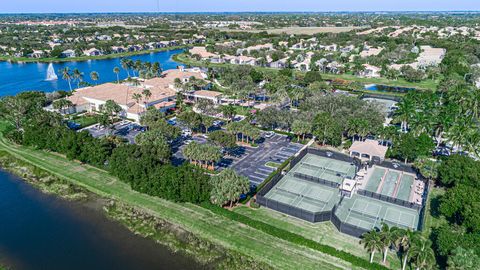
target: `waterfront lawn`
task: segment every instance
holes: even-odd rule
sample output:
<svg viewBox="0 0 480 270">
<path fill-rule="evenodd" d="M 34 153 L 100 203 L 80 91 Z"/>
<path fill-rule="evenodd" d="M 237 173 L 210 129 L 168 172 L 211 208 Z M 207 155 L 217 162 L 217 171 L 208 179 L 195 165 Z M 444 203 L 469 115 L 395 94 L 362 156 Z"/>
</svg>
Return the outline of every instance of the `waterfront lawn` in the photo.
<svg viewBox="0 0 480 270">
<path fill-rule="evenodd" d="M 91 166 L 81 164 L 75 161 L 71 161 L 60 155 L 48 152 L 40 151 L 26 147 L 13 145 L 0 136 L 0 149 L 5 151 L 20 159 L 30 163 L 61 178 L 107 198 L 112 198 L 120 201 L 175 224 L 203 239 L 210 241 L 215 244 L 228 248 L 279 269 L 320 269 L 344 269 L 360 269 L 340 259 L 303 246 L 286 241 L 214 213 L 198 205 L 173 203 L 156 197 L 152 197 L 132 190 L 128 185 L 118 180 L 105 171 Z"/>
<path fill-rule="evenodd" d="M 322 244 L 331 246 L 367 260 L 370 258 L 369 254 L 359 243 L 359 239 L 339 232 L 331 222 L 312 223 L 263 207 L 257 209 L 253 209 L 245 206 L 235 207 L 234 211 L 250 218 L 267 223 L 271 225 L 294 233 Z M 401 260 L 391 251 L 388 257 L 388 261 L 390 268 L 395 269 L 401 268 Z M 377 252 L 375 256 L 374 262 L 380 263 L 383 259 L 382 254 Z"/>
</svg>

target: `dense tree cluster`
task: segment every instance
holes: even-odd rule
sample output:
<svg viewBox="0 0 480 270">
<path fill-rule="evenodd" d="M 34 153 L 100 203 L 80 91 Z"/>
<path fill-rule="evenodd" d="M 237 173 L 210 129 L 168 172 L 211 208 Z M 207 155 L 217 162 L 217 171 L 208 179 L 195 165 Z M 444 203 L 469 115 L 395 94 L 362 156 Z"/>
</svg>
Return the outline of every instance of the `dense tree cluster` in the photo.
<svg viewBox="0 0 480 270">
<path fill-rule="evenodd" d="M 94 138 L 86 131 L 76 132 L 68 128 L 64 120 L 59 114 L 43 110 L 43 106 L 48 102 L 44 93 L 32 92 L 26 92 L 13 97 L 3 98 L 0 102 L 0 117 L 9 124 L 7 130 L 3 131 L 4 135 L 17 143 L 36 148 L 64 154 L 68 159 L 75 159 L 88 164 L 109 170 L 112 175 L 129 184 L 134 190 L 173 201 L 198 203 L 210 200 L 212 187 L 209 176 L 202 171 L 189 165 L 175 167 L 170 164 L 171 149 L 167 141 L 176 137 L 179 133 L 178 129 L 167 124 L 165 119 L 159 113 L 152 111 L 147 112 L 142 121 L 148 124 L 149 130 L 136 138 L 138 143 L 133 145 L 125 143 L 114 136 L 109 136 L 102 138 Z M 111 125 L 118 111 L 115 109 L 118 105 L 108 101 L 103 107 L 103 111 L 100 115 Z M 215 160 L 220 154 L 219 150 Z"/>
</svg>

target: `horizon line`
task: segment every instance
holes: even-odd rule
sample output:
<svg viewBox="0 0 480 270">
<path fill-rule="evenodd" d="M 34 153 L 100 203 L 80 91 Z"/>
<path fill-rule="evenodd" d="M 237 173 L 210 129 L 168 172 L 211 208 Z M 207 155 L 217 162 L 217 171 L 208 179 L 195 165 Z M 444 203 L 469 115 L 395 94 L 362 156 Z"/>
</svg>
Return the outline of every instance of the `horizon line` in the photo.
<svg viewBox="0 0 480 270">
<path fill-rule="evenodd" d="M 15 15 L 38 14 L 136 14 L 140 13 L 157 14 L 187 14 L 218 13 L 230 13 L 234 14 L 249 13 L 380 13 L 434 13 L 457 12 L 480 13 L 480 9 L 476 10 L 380 10 L 348 11 L 347 10 L 341 11 L 342 10 L 336 11 L 89 11 L 67 12 L 0 12 L 0 15 Z"/>
</svg>

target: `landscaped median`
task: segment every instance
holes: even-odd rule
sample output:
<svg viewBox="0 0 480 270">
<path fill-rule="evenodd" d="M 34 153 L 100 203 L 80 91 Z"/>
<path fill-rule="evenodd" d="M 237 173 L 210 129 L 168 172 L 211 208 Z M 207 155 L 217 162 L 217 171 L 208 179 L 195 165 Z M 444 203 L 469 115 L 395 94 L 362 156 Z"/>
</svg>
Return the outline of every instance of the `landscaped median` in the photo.
<svg viewBox="0 0 480 270">
<path fill-rule="evenodd" d="M 60 178 L 82 187 L 93 193 L 115 200 L 176 225 L 199 238 L 248 257 L 262 265 L 266 264 L 277 269 L 371 269 L 372 264 L 367 267 L 362 267 L 345 259 L 296 242 L 292 242 L 289 238 L 275 236 L 255 226 L 251 226 L 225 215 L 217 213 L 218 210 L 207 209 L 193 204 L 180 204 L 153 197 L 133 191 L 128 185 L 118 180 L 105 171 L 88 165 L 83 165 L 78 162 L 68 160 L 58 154 L 31 149 L 26 147 L 13 145 L 0 136 L 0 149 L 23 161 L 31 164 Z"/>
</svg>

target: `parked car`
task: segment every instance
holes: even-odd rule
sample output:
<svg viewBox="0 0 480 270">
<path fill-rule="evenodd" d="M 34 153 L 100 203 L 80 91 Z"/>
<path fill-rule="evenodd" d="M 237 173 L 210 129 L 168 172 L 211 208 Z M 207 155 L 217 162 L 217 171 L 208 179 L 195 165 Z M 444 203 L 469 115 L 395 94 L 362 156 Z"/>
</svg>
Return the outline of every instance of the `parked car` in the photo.
<svg viewBox="0 0 480 270">
<path fill-rule="evenodd" d="M 176 120 L 175 119 L 171 119 L 167 121 L 168 123 L 169 124 L 174 126 L 175 124 L 176 126 Z"/>
<path fill-rule="evenodd" d="M 267 138 L 270 138 L 274 136 L 276 134 L 272 131 L 267 131 L 269 132 L 266 132 L 264 136 Z"/>
<path fill-rule="evenodd" d="M 223 125 L 223 121 L 217 120 L 216 119 L 213 123 L 213 125 L 218 127 L 222 125 Z"/>
</svg>

